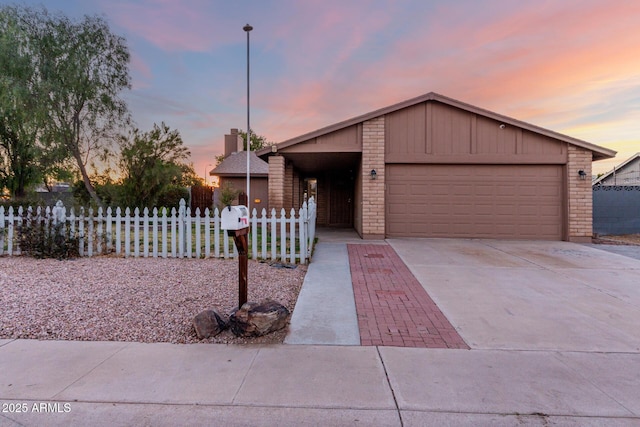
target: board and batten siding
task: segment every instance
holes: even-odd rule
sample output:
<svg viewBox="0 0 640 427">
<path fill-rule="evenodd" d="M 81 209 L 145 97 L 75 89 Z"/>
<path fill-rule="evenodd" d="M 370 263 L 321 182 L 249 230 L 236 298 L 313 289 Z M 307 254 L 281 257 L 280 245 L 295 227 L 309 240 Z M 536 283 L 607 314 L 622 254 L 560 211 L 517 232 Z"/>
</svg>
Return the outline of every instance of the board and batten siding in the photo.
<svg viewBox="0 0 640 427">
<path fill-rule="evenodd" d="M 492 119 L 478 114 L 435 102 L 425 102 L 385 115 L 385 163 L 497 164 L 567 164 L 567 144 L 561 141 Z"/>
</svg>

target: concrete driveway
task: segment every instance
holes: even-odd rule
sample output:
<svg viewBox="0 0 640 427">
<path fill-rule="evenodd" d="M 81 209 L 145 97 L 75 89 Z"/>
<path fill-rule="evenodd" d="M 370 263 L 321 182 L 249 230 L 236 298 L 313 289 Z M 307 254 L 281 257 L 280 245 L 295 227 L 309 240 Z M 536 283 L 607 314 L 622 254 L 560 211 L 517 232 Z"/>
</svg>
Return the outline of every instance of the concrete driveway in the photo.
<svg viewBox="0 0 640 427">
<path fill-rule="evenodd" d="M 606 352 L 640 352 L 640 260 L 600 250 L 594 247 L 562 242 L 476 240 L 449 239 L 389 239 L 388 241 L 472 349 L 539 350 Z"/>
</svg>

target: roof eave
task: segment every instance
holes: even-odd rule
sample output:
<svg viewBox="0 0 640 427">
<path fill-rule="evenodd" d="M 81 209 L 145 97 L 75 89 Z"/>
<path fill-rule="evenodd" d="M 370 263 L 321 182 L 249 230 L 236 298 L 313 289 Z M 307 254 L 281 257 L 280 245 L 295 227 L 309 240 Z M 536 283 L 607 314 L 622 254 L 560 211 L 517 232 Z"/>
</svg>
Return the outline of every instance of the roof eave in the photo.
<svg viewBox="0 0 640 427">
<path fill-rule="evenodd" d="M 614 166 L 614 168 L 603 175 L 594 180 L 592 184 L 594 185 L 598 184 L 607 178 L 613 175 L 614 171 L 619 171 L 634 160 L 640 157 L 640 153 L 636 153 L 636 154 L 632 156 L 617 166 Z"/>
<path fill-rule="evenodd" d="M 437 101 L 460 109 L 487 117 L 543 135 L 566 142 L 593 152 L 592 160 L 596 161 L 615 157 L 616 151 L 612 150 L 575 138 L 528 123 L 484 109 L 433 92 L 429 93 L 354 117 L 316 130 L 276 144 L 277 151 L 291 146 L 368 120 L 380 116 L 427 101 Z M 263 156 L 272 152 L 272 146 L 256 151 L 257 156 Z"/>
<path fill-rule="evenodd" d="M 233 172 L 229 173 L 223 173 L 225 172 L 221 173 L 214 173 L 210 175 L 212 176 L 223 177 L 233 177 L 246 178 L 246 173 Z M 268 173 L 250 173 L 250 177 L 253 178 L 268 177 Z"/>
</svg>

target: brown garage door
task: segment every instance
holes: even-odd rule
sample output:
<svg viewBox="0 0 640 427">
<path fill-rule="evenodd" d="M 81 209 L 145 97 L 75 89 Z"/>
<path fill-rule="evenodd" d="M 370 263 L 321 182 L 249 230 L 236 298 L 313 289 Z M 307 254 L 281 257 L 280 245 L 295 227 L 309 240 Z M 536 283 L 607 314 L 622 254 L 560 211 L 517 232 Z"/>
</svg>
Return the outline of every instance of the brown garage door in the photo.
<svg viewBox="0 0 640 427">
<path fill-rule="evenodd" d="M 411 236 L 424 237 L 452 237 L 561 240 L 563 235 L 562 182 L 562 166 L 554 165 L 388 165 L 386 171 L 386 232 L 389 237 Z"/>
</svg>

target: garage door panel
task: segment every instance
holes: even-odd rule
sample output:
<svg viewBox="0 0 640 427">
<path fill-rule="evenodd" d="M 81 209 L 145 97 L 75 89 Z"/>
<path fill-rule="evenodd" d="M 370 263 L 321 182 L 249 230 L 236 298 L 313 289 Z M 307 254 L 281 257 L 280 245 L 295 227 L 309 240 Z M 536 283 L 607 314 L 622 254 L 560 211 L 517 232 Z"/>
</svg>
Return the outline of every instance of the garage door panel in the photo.
<svg viewBox="0 0 640 427">
<path fill-rule="evenodd" d="M 513 238 L 559 240 L 562 236 L 563 211 L 562 206 L 562 165 L 387 165 L 387 235 L 391 237 L 400 236 L 494 238 Z"/>
</svg>

